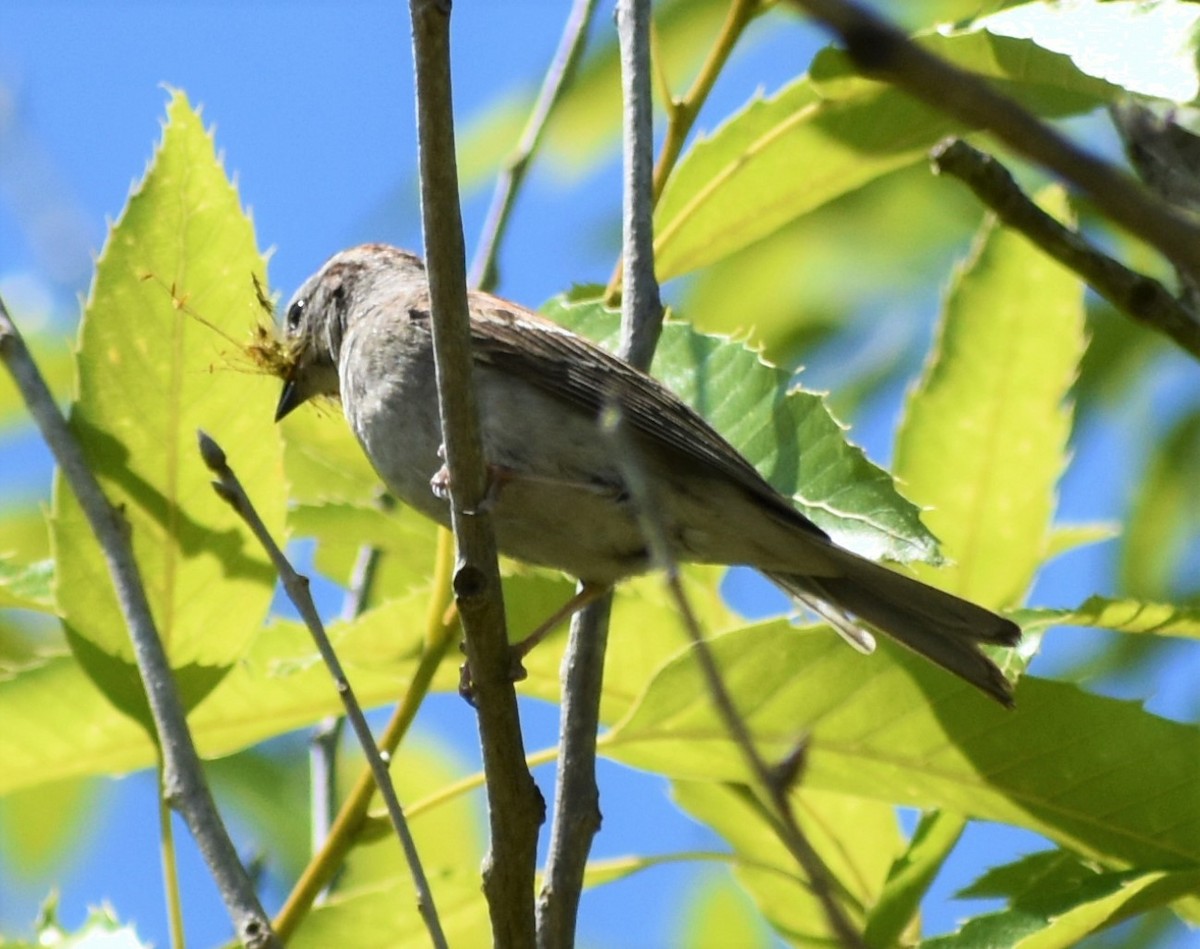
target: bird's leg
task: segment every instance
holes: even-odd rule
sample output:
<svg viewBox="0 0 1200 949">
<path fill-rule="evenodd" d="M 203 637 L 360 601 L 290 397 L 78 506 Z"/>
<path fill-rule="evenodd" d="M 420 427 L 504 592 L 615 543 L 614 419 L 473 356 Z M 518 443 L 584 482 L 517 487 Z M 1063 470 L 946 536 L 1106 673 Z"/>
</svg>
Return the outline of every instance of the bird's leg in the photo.
<svg viewBox="0 0 1200 949">
<path fill-rule="evenodd" d="M 539 643 L 560 624 L 611 590 L 611 585 L 594 583 L 585 581 L 574 595 L 523 639 L 510 646 L 511 663 L 510 672 L 512 681 L 522 681 L 527 675 L 522 660 Z M 469 664 L 465 662 L 460 669 L 459 693 L 473 705 L 474 685 Z"/>
<path fill-rule="evenodd" d="M 584 581 L 574 595 L 522 640 L 511 647 L 514 669 L 520 673 L 513 681 L 518 681 L 526 676 L 521 663 L 522 659 L 550 633 L 560 624 L 608 592 L 612 586 L 608 584 L 601 584 Z"/>
<path fill-rule="evenodd" d="M 492 509 L 498 499 L 503 485 L 517 476 L 516 470 L 488 463 L 486 467 L 487 484 L 484 495 L 478 507 L 465 513 L 472 514 L 485 513 Z M 430 479 L 430 487 L 433 494 L 441 500 L 448 501 L 450 496 L 450 474 L 447 466 L 443 463 Z M 445 449 L 443 444 L 437 452 L 439 458 L 445 461 Z"/>
<path fill-rule="evenodd" d="M 533 474 L 499 464 L 487 463 L 486 468 L 487 484 L 484 496 L 477 508 L 466 513 L 485 513 L 493 509 L 500 497 L 501 492 L 506 485 L 517 481 L 554 487 L 568 487 L 600 496 L 608 496 L 619 500 L 623 495 L 623 489 L 619 486 L 605 483 L 556 478 Z M 436 497 L 442 500 L 449 500 L 449 469 L 444 463 L 431 478 L 430 487 Z M 438 457 L 445 460 L 444 445 L 438 448 Z"/>
</svg>

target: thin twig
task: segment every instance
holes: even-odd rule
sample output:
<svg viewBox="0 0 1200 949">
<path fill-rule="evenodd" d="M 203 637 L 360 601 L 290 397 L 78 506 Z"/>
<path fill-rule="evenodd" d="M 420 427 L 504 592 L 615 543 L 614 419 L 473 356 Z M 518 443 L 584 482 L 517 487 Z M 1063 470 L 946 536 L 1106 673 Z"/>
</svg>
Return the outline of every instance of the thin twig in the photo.
<svg viewBox="0 0 1200 949">
<path fill-rule="evenodd" d="M 975 128 L 983 128 L 1018 153 L 1039 164 L 1084 193 L 1110 219 L 1159 250 L 1168 259 L 1194 272 L 1200 272 L 1200 228 L 1128 175 L 1071 142 L 1013 101 L 994 90 L 983 78 L 945 62 L 909 40 L 902 32 L 863 6 L 844 0 L 791 0 L 838 34 L 854 64 L 867 76 L 889 82 L 933 108 Z"/>
<path fill-rule="evenodd" d="M 661 330 L 663 313 L 654 266 L 653 231 L 653 110 L 651 92 L 650 44 L 651 6 L 649 0 L 619 0 L 617 8 L 617 26 L 621 52 L 623 97 L 623 241 L 622 262 L 626 291 L 622 303 L 620 356 L 643 371 L 649 369 Z"/>
<path fill-rule="evenodd" d="M 562 700 L 556 798 L 546 870 L 538 904 L 538 945 L 544 949 L 565 949 L 574 945 L 578 906 L 590 847 L 601 820 L 595 764 L 604 663 L 612 601 L 609 593 L 574 617 L 561 668 Z M 617 7 L 617 25 L 622 62 L 624 179 L 623 200 L 624 261 L 629 283 L 623 301 L 621 356 L 638 368 L 649 368 L 661 329 L 662 310 L 653 263 L 652 180 L 653 146 L 650 52 L 651 13 L 649 0 L 621 0 Z"/>
<path fill-rule="evenodd" d="M 718 77 L 746 27 L 765 8 L 761 0 L 733 0 L 720 30 L 707 56 L 691 86 L 682 98 L 676 98 L 669 93 L 669 85 L 660 69 L 655 75 L 665 92 L 664 105 L 667 120 L 662 149 L 654 169 L 650 208 L 655 207 L 676 164 L 689 134 Z M 619 261 L 606 289 L 605 300 L 614 304 L 621 285 L 622 269 Z"/>
<path fill-rule="evenodd" d="M 407 733 L 431 686 L 434 676 L 459 632 L 457 612 L 446 609 L 451 597 L 450 580 L 453 567 L 452 537 L 446 530 L 440 530 L 426 626 L 425 648 L 406 693 L 379 737 L 378 744 L 382 754 L 392 756 Z M 320 894 L 328 885 L 361 833 L 376 786 L 374 775 L 366 766 L 348 794 L 323 846 L 304 870 L 273 923 L 281 939 L 288 940 Z"/>
<path fill-rule="evenodd" d="M 952 139 L 937 145 L 930 155 L 935 171 L 957 177 L 1008 226 L 1020 232 L 1049 255 L 1078 274 L 1099 294 L 1133 319 L 1168 336 L 1187 352 L 1200 360 L 1200 321 L 1157 280 L 1132 270 L 1102 252 L 1079 233 L 1066 227 L 1035 205 L 999 161 L 959 139 Z"/>
<path fill-rule="evenodd" d="M 472 379 L 472 358 L 452 113 L 448 0 L 411 0 L 422 215 L 431 304 L 434 356 L 451 506 L 451 519 L 458 550 L 458 564 L 453 583 L 459 613 L 462 618 L 488 788 L 490 847 L 482 872 L 495 945 L 526 947 L 535 943 L 533 900 L 538 832 L 546 808 L 524 760 L 524 748 L 513 681 L 494 536 L 483 503 L 487 489 L 487 475 Z"/>
<path fill-rule="evenodd" d="M 496 261 L 500 240 L 509 218 L 517 192 L 536 152 L 551 114 L 576 72 L 585 47 L 590 25 L 598 0 L 575 0 L 566 22 L 558 48 L 544 79 L 535 104 L 517 145 L 498 178 L 468 279 L 471 286 L 484 290 L 491 290 L 497 282 Z"/>
<path fill-rule="evenodd" d="M 337 808 L 336 791 L 337 751 L 344 721 L 341 715 L 329 715 L 314 727 L 309 739 L 310 823 L 311 855 L 319 853 L 328 837 Z M 380 548 L 364 544 L 357 553 L 342 606 L 341 617 L 344 621 L 352 621 L 362 613 L 370 597 L 380 557 Z M 329 895 L 327 886 L 320 898 Z"/>
<path fill-rule="evenodd" d="M 385 761 L 325 630 L 310 593 L 308 579 L 295 571 L 261 519 L 218 444 L 201 431 L 198 435 L 201 457 L 217 479 L 212 484 L 215 491 L 243 520 L 259 542 L 275 567 L 286 593 L 302 617 L 333 680 L 349 721 L 358 739 L 403 850 L 414 884 L 418 908 L 434 946 L 443 948 L 447 945 L 429 886 Z"/>
<path fill-rule="evenodd" d="M 4 304 L 0 298 L 0 354 L 32 416 L 75 495 L 103 552 L 131 638 L 139 673 L 146 692 L 162 755 L 162 788 L 171 806 L 183 816 L 215 881 L 238 938 L 248 947 L 275 947 L 280 945 L 216 808 L 186 722 L 167 657 L 154 622 L 131 546 L 129 525 L 122 513 L 111 505 L 103 493 Z"/>
<path fill-rule="evenodd" d="M 795 751 L 776 766 L 771 768 L 759 753 L 749 730 L 725 686 L 718 667 L 682 584 L 678 568 L 662 523 L 654 514 L 661 509 L 656 503 L 652 486 L 641 466 L 637 448 L 625 429 L 619 404 L 613 404 L 604 414 L 602 428 L 610 442 L 655 567 L 662 570 L 693 647 L 695 655 L 718 713 L 758 784 L 769 797 L 772 813 L 764 813 L 778 837 L 803 870 L 836 938 L 846 949 L 866 949 L 866 945 L 834 896 L 835 884 L 834 878 L 796 821 L 788 795 L 800 772 L 806 745 L 798 742 Z"/>
</svg>

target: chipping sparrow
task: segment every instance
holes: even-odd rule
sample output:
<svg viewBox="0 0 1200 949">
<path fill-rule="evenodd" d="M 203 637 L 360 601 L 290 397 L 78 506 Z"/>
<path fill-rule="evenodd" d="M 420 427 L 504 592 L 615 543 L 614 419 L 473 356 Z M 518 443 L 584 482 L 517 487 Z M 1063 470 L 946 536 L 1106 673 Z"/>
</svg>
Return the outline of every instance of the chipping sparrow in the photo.
<svg viewBox="0 0 1200 949">
<path fill-rule="evenodd" d="M 837 546 L 763 479 L 731 445 L 663 385 L 585 339 L 534 313 L 484 292 L 469 294 L 476 385 L 484 450 L 491 476 L 490 509 L 499 548 L 515 559 L 559 569 L 594 585 L 607 585 L 650 568 L 648 551 L 608 441 L 601 436 L 596 419 L 607 400 L 617 399 L 660 508 L 658 514 L 679 561 L 753 565 L 790 594 L 813 605 L 856 643 L 872 643 L 850 616 L 878 628 L 1009 706 L 1012 687 L 978 647 L 980 643 L 1014 645 L 1021 637 L 1017 625 L 976 605 L 875 564 Z M 294 360 L 277 407 L 277 420 L 314 396 L 339 396 L 346 417 L 381 479 L 399 499 L 444 525 L 449 523 L 449 503 L 436 482 L 443 467 L 426 273 L 419 257 L 385 245 L 368 244 L 338 253 L 301 287 L 287 307 L 285 332 Z"/>
</svg>

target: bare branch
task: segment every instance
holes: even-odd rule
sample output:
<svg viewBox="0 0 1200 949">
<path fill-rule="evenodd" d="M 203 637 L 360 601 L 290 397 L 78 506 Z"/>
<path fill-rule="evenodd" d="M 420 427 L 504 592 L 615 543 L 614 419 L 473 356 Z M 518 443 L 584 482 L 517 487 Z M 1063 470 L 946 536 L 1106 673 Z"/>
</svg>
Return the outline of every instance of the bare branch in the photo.
<svg viewBox="0 0 1200 949">
<path fill-rule="evenodd" d="M 134 654 L 154 722 L 163 759 L 162 784 L 167 801 L 184 818 L 215 881 L 238 938 L 248 947 L 276 947 L 280 945 L 216 808 L 186 722 L 168 660 L 152 615 L 132 549 L 128 521 L 106 499 L 4 304 L 0 298 L 0 355 L 82 509 L 103 551 L 133 646 Z"/>
<path fill-rule="evenodd" d="M 958 138 L 937 145 L 931 154 L 935 171 L 951 175 L 962 181 L 1008 226 L 1020 232 L 1049 255 L 1080 275 L 1097 293 L 1135 320 L 1166 335 L 1195 357 L 1200 359 L 1200 321 L 1157 280 L 1132 270 L 1100 251 L 1077 232 L 1067 228 L 1034 204 L 1021 190 L 1011 175 L 1000 162 Z"/>
<path fill-rule="evenodd" d="M 450 597 L 450 577 L 452 570 L 452 538 L 446 530 L 439 530 L 439 541 L 432 587 L 430 593 L 430 609 L 426 625 L 425 650 L 405 694 L 379 738 L 378 745 L 382 753 L 392 756 L 406 734 L 431 686 L 433 678 L 458 632 L 458 618 L 454 608 L 445 609 Z M 289 938 L 321 892 L 331 881 L 365 825 L 369 806 L 376 788 L 373 772 L 365 767 L 347 797 L 320 851 L 304 870 L 275 921 L 276 930 L 282 940 Z"/>
<path fill-rule="evenodd" d="M 768 797 L 771 807 L 764 815 L 781 841 L 807 876 L 811 890 L 821 905 L 833 933 L 845 949 L 866 949 L 866 943 L 845 914 L 834 896 L 835 880 L 795 819 L 788 794 L 798 778 L 803 766 L 805 743 L 799 742 L 793 752 L 774 767 L 769 766 L 759 753 L 750 732 L 725 686 L 711 650 L 683 588 L 678 568 L 662 523 L 654 514 L 660 510 L 653 495 L 653 487 L 642 468 L 636 447 L 624 429 L 619 405 L 614 405 L 605 413 L 603 428 L 622 473 L 622 480 L 628 490 L 655 567 L 662 570 L 692 643 L 696 658 L 718 712 L 755 780 Z"/>
<path fill-rule="evenodd" d="M 199 436 L 200 451 L 207 467 L 218 478 L 212 484 L 215 491 L 243 520 L 264 549 L 276 570 L 286 593 L 302 617 L 332 678 L 383 800 L 413 878 L 418 908 L 435 947 L 447 947 L 429 886 L 385 761 L 325 630 L 310 593 L 308 578 L 297 573 L 272 537 L 227 461 L 225 453 L 211 437 L 200 431 Z"/>
<path fill-rule="evenodd" d="M 844 0 L 792 0 L 838 34 L 855 64 L 865 75 L 891 83 L 924 103 L 973 127 L 983 128 L 1016 152 L 1046 168 L 1083 193 L 1113 221 L 1159 250 L 1165 257 L 1192 272 L 1200 272 L 1200 228 L 1123 172 L 1071 142 L 1013 101 L 997 92 L 979 76 L 954 66 L 919 47 L 896 28 L 861 5 Z"/>
<path fill-rule="evenodd" d="M 545 877 L 538 903 L 538 946 L 559 949 L 573 946 L 578 906 L 591 842 L 601 823 L 598 788 L 595 779 L 595 755 L 605 655 L 612 598 L 609 593 L 574 617 L 561 669 L 562 700 L 556 800 Z M 653 143 L 650 56 L 651 13 L 649 0 L 620 0 L 617 9 L 617 26 L 621 53 L 623 88 L 623 142 L 625 177 L 623 195 L 624 265 L 628 280 L 623 301 L 621 356 L 644 370 L 650 364 L 661 329 L 662 310 L 653 263 L 652 181 Z"/>
<path fill-rule="evenodd" d="M 692 85 L 683 97 L 677 99 L 671 95 L 661 71 L 655 74 L 665 92 L 663 97 L 667 118 L 667 123 L 662 149 L 654 169 L 650 208 L 656 206 L 667 181 L 677 162 L 685 142 L 712 88 L 746 27 L 765 7 L 763 0 L 733 0 L 717 37 Z M 621 262 L 619 260 L 605 292 L 606 301 L 615 302 L 622 279 Z"/>
<path fill-rule="evenodd" d="M 483 872 L 495 945 L 524 947 L 534 944 L 533 896 L 538 828 L 544 818 L 544 803 L 526 765 L 508 644 L 494 537 L 489 517 L 482 510 L 488 482 L 471 374 L 472 363 L 462 230 L 454 141 L 449 48 L 450 3 L 446 0 L 410 0 L 416 80 L 422 216 L 430 291 L 434 350 L 443 438 L 449 481 L 452 523 L 459 555 L 453 585 L 465 632 L 467 654 L 477 708 L 489 804 L 490 848 Z"/>
<path fill-rule="evenodd" d="M 337 751 L 344 720 L 341 716 L 328 716 L 315 726 L 309 740 L 310 822 L 311 853 L 315 855 L 322 849 L 329 834 L 336 811 L 336 781 Z M 380 557 L 380 548 L 365 544 L 358 551 L 351 573 L 341 612 L 342 619 L 350 622 L 363 612 L 371 597 Z M 381 509 L 391 509 L 395 501 L 385 493 L 378 499 Z"/>
<path fill-rule="evenodd" d="M 516 147 L 498 178 L 468 279 L 472 286 L 485 290 L 493 289 L 497 281 L 496 261 L 500 239 L 507 224 L 516 195 L 540 142 L 551 113 L 575 75 L 585 47 L 589 28 L 598 0 L 575 0 L 566 22 L 558 48 L 543 82 L 533 109 Z"/>
</svg>

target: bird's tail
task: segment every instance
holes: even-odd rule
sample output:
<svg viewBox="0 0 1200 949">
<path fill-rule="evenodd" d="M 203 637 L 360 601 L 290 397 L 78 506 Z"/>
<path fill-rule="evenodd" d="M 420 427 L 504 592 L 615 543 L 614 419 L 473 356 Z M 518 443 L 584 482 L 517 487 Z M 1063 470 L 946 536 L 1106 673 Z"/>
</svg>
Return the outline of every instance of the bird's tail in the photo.
<svg viewBox="0 0 1200 949">
<path fill-rule="evenodd" d="M 768 571 L 767 576 L 795 597 L 807 602 L 817 599 L 833 610 L 817 608 L 818 613 L 832 622 L 853 644 L 869 650 L 873 640 L 858 628 L 850 617 L 862 620 L 967 681 L 1006 706 L 1012 707 L 1012 687 L 1000 670 L 979 648 L 980 644 L 1015 645 L 1022 635 L 1017 624 L 974 604 L 835 547 L 829 549 L 841 571 L 840 575 L 815 577 Z"/>
</svg>

